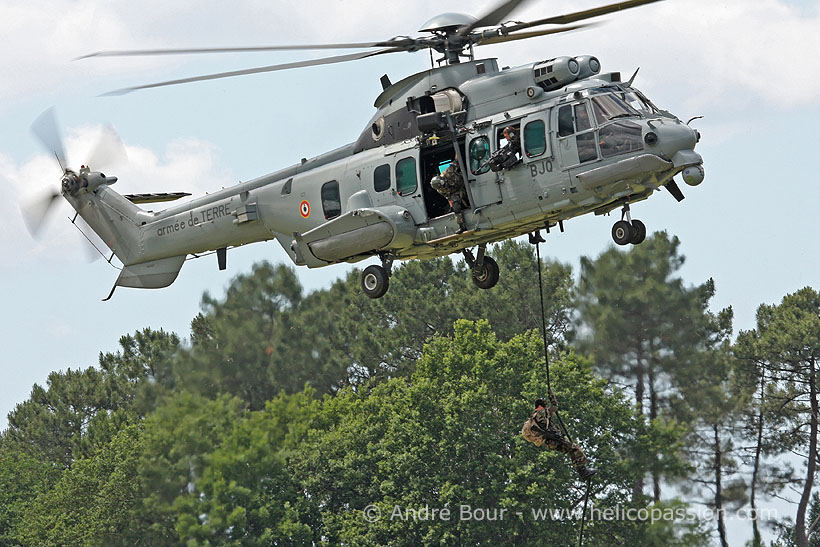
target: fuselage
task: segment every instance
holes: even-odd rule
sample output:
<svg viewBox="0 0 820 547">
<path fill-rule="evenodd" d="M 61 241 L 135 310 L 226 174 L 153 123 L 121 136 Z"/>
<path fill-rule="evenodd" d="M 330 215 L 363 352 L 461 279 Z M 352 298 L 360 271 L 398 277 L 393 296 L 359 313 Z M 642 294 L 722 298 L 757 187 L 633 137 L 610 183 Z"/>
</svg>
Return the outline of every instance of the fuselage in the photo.
<svg viewBox="0 0 820 547">
<path fill-rule="evenodd" d="M 543 62 L 500 71 L 494 59 L 438 67 L 409 77 L 387 88 L 376 101 L 377 113 L 356 142 L 289 168 L 154 213 L 129 207 L 105 184 L 94 190 L 94 198 L 65 195 L 98 233 L 117 215 L 134 223 L 121 238 L 102 236 L 125 265 L 141 264 L 276 238 L 296 264 L 318 267 L 339 262 L 354 262 L 380 253 L 398 259 L 423 258 L 444 255 L 477 245 L 513 237 L 590 212 L 598 214 L 644 199 L 685 169 L 698 169 L 701 175 L 686 181 L 696 185 L 702 178 L 702 159 L 694 150 L 699 135 L 676 117 L 661 110 L 617 74 L 592 74 L 552 82 Z M 453 238 L 459 228 L 446 200 L 431 189 L 429 180 L 456 158 L 457 145 L 464 165 L 469 206 L 464 217 L 471 231 Z M 512 125 L 522 137 L 517 163 L 506 169 L 493 172 L 486 162 L 506 144 L 501 132 Z M 417 116 L 440 111 L 455 121 L 455 131 L 420 132 L 417 126 Z"/>
</svg>

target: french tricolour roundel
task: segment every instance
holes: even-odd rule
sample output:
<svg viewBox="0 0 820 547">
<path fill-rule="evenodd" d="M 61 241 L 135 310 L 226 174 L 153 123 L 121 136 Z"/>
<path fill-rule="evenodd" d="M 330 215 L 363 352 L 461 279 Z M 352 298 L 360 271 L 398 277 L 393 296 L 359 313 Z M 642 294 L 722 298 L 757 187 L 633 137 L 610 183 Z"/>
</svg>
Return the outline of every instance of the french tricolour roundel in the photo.
<svg viewBox="0 0 820 547">
<path fill-rule="evenodd" d="M 308 218 L 310 215 L 310 211 L 311 211 L 309 202 L 306 200 L 302 200 L 299 207 L 300 209 L 300 213 L 303 218 Z"/>
</svg>

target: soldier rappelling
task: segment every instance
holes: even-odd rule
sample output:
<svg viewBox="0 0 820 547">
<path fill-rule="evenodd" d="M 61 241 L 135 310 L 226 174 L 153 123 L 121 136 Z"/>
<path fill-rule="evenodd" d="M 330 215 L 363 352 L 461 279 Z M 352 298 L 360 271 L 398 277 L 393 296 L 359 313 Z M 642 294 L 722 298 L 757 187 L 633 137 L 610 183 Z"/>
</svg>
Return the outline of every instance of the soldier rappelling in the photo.
<svg viewBox="0 0 820 547">
<path fill-rule="evenodd" d="M 588 466 L 588 461 L 580 447 L 576 444 L 572 443 L 569 439 L 554 422 L 552 418 L 558 409 L 557 400 L 553 392 L 549 390 L 550 407 L 546 407 L 546 402 L 542 398 L 535 401 L 535 410 L 531 417 L 523 424 L 522 434 L 526 440 L 538 446 L 545 445 L 549 448 L 569 455 L 571 463 L 582 480 L 588 480 L 597 473 L 598 469 Z"/>
</svg>

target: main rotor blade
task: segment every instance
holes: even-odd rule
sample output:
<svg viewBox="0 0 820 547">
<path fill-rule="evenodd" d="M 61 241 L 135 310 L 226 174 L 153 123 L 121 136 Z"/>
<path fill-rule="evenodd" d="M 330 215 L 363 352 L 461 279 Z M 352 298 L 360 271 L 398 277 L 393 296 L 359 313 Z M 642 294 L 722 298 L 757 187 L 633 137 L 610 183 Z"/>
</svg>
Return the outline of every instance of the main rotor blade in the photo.
<svg viewBox="0 0 820 547">
<path fill-rule="evenodd" d="M 127 162 L 127 153 L 124 144 L 112 126 L 107 125 L 102 128 L 103 129 L 94 146 L 90 151 L 86 159 L 87 165 L 96 171 L 100 171 L 118 166 Z"/>
<path fill-rule="evenodd" d="M 477 46 L 495 44 L 513 41 L 546 35 L 568 32 L 588 27 L 597 26 L 597 25 L 590 23 L 583 24 L 539 31 L 519 32 L 519 33 L 490 37 L 483 39 L 476 43 Z"/>
<path fill-rule="evenodd" d="M 25 225 L 33 238 L 38 238 L 41 230 L 54 206 L 56 201 L 61 196 L 60 192 L 52 191 L 21 205 L 21 211 Z"/>
<path fill-rule="evenodd" d="M 213 74 L 180 79 L 120 89 L 102 94 L 105 96 L 120 95 L 139 90 L 187 83 L 225 78 L 244 75 L 277 71 L 304 67 L 338 63 L 362 59 L 380 54 L 405 51 L 401 48 L 388 48 L 377 51 L 351 54 L 276 65 Z"/>
<path fill-rule="evenodd" d="M 56 156 L 58 163 L 60 164 L 61 170 L 65 170 L 67 166 L 63 140 L 56 121 L 55 109 L 52 107 L 43 112 L 32 124 L 31 129 L 33 133 L 48 151 Z"/>
<path fill-rule="evenodd" d="M 663 0 L 628 0 L 620 2 L 586 10 L 524 23 L 518 23 L 504 27 L 510 32 L 545 24 L 567 24 L 591 18 L 648 4 Z"/>
<path fill-rule="evenodd" d="M 464 36 L 470 33 L 473 29 L 483 27 L 493 26 L 501 24 L 509 13 L 510 13 L 526 0 L 508 0 L 496 6 L 496 7 L 492 10 L 476 20 L 473 24 L 459 28 L 458 34 Z"/>
<path fill-rule="evenodd" d="M 186 54 L 234 53 L 297 50 L 361 48 L 389 47 L 404 47 L 412 45 L 414 40 L 407 38 L 395 38 L 387 41 L 355 43 L 318 44 L 257 46 L 241 47 L 198 48 L 162 49 L 132 50 L 122 50 L 100 51 L 78 57 L 73 60 L 79 60 L 96 57 L 143 56 L 177 55 Z"/>
</svg>

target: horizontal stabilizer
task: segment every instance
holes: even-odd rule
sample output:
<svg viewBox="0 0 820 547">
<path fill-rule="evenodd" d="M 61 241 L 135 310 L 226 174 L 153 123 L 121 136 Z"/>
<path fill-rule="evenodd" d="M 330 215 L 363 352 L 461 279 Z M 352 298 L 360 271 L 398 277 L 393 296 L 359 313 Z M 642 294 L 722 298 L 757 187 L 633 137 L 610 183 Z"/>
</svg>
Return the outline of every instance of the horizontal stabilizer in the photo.
<svg viewBox="0 0 820 547">
<path fill-rule="evenodd" d="M 133 194 L 124 195 L 123 197 L 136 204 L 173 201 L 193 194 L 182 192 L 176 192 L 174 193 L 155 193 Z"/>
<path fill-rule="evenodd" d="M 182 255 L 141 263 L 124 266 L 117 280 L 116 285 L 118 286 L 138 288 L 161 288 L 166 287 L 173 283 L 177 276 L 187 256 Z"/>
</svg>

